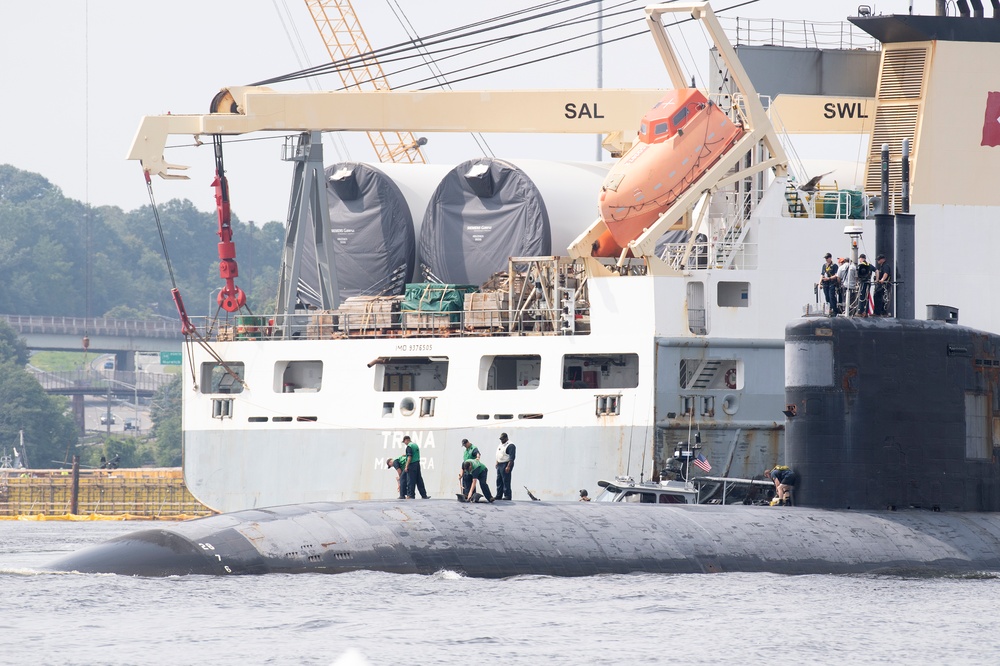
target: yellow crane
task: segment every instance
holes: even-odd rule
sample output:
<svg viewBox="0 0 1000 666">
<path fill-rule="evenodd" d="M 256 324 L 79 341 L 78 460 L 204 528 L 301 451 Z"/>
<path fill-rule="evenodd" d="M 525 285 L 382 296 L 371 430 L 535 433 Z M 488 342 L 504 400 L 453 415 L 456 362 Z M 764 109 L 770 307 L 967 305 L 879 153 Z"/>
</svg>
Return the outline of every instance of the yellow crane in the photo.
<svg viewBox="0 0 1000 666">
<path fill-rule="evenodd" d="M 372 52 L 372 48 L 355 12 L 350 0 L 305 0 L 306 5 L 323 40 L 332 61 L 358 57 Z M 421 142 L 409 131 L 368 131 L 368 136 L 380 162 L 413 163 L 424 163 L 425 159 L 420 149 Z M 352 90 L 389 90 L 390 86 L 376 57 L 366 57 L 348 67 L 336 69 L 346 88 Z"/>
</svg>

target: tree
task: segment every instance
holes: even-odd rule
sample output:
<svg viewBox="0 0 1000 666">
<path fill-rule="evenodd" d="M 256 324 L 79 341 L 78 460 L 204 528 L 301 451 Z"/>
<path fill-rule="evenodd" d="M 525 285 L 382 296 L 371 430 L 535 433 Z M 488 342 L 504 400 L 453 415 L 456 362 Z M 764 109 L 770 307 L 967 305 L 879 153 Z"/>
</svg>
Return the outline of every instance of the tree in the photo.
<svg viewBox="0 0 1000 666">
<path fill-rule="evenodd" d="M 150 412 L 153 427 L 152 431 L 155 438 L 154 452 L 156 463 L 163 467 L 173 467 L 181 465 L 181 406 L 182 384 L 180 375 L 177 375 L 170 383 L 160 388 L 154 398 Z"/>
<path fill-rule="evenodd" d="M 48 468 L 56 466 L 65 459 L 67 450 L 77 442 L 77 430 L 71 418 L 66 414 L 67 406 L 64 399 L 46 394 L 36 379 L 24 369 L 11 361 L 0 362 L 0 447 L 16 446 L 23 431 L 28 460 L 32 468 Z"/>
<path fill-rule="evenodd" d="M 16 331 L 5 321 L 0 320 L 0 362 L 8 361 L 13 363 L 17 366 L 22 368 L 28 363 L 29 357 L 29 351 L 24 340 L 18 336 Z"/>
</svg>

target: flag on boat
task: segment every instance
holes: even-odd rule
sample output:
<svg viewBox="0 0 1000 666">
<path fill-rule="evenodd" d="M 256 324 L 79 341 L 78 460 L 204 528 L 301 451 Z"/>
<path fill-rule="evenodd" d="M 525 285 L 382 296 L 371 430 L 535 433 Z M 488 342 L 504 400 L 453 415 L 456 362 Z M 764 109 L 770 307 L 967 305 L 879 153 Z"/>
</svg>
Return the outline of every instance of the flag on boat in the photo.
<svg viewBox="0 0 1000 666">
<path fill-rule="evenodd" d="M 705 472 L 709 472 L 712 468 L 711 465 L 703 455 L 700 453 L 693 459 L 693 464 L 700 468 Z"/>
<path fill-rule="evenodd" d="M 867 313 L 870 315 L 874 314 L 874 308 L 873 289 L 870 287 L 868 291 L 868 308 Z"/>
</svg>

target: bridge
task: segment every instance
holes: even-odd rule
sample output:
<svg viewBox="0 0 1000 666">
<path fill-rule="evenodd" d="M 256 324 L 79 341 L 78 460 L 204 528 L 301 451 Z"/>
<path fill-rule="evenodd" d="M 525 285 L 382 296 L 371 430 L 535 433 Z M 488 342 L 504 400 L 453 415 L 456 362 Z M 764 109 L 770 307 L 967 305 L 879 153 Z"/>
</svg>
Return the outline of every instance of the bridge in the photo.
<svg viewBox="0 0 1000 666">
<path fill-rule="evenodd" d="M 84 337 L 88 339 L 89 345 L 87 349 L 96 353 L 110 353 L 116 356 L 115 368 L 119 370 L 134 370 L 134 352 L 181 351 L 183 339 L 179 321 L 167 319 L 159 320 L 141 320 L 21 315 L 0 315 L 0 320 L 6 321 L 25 341 L 30 350 L 84 351 Z"/>
<path fill-rule="evenodd" d="M 135 397 L 152 397 L 158 389 L 172 381 L 175 375 L 167 374 L 112 370 L 104 371 L 86 369 L 64 372 L 33 372 L 34 376 L 46 392 L 64 395 L 109 395 L 114 398 L 131 399 Z"/>
<path fill-rule="evenodd" d="M 70 396 L 73 417 L 81 435 L 87 433 L 86 407 L 85 396 L 99 396 L 106 397 L 105 407 L 96 413 L 106 412 L 110 418 L 105 425 L 109 436 L 111 431 L 111 404 L 113 400 L 123 403 L 135 410 L 136 422 L 133 427 L 137 429 L 140 411 L 146 411 L 140 405 L 140 399 L 153 397 L 157 390 L 174 380 L 176 375 L 160 373 L 136 372 L 132 371 L 84 369 L 60 372 L 43 372 L 29 365 L 29 369 L 47 393 Z"/>
</svg>

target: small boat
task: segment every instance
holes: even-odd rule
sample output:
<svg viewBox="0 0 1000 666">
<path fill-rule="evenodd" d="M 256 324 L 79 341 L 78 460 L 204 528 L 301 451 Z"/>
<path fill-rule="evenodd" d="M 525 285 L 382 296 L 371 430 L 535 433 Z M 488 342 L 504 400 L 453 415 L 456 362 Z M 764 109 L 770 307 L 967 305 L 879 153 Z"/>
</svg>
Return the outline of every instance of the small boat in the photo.
<svg viewBox="0 0 1000 666">
<path fill-rule="evenodd" d="M 601 218 L 607 228 L 596 243 L 593 256 L 618 257 L 624 248 L 654 224 L 659 217 L 743 136 L 743 128 L 735 123 L 699 90 L 691 88 L 670 90 L 642 119 L 636 142 L 609 172 L 602 186 L 599 201 Z"/>
<path fill-rule="evenodd" d="M 768 480 L 705 476 L 694 477 L 689 480 L 663 478 L 659 481 L 641 481 L 636 483 L 632 477 L 616 476 L 613 481 L 601 480 L 597 484 L 603 491 L 593 500 L 599 502 L 622 502 L 650 504 L 745 504 L 768 505 L 773 495 L 773 484 Z"/>
</svg>

